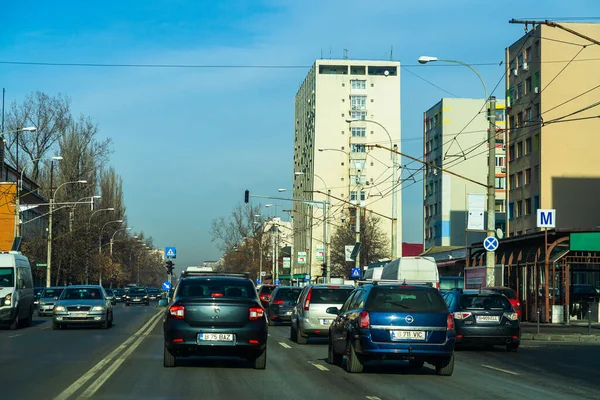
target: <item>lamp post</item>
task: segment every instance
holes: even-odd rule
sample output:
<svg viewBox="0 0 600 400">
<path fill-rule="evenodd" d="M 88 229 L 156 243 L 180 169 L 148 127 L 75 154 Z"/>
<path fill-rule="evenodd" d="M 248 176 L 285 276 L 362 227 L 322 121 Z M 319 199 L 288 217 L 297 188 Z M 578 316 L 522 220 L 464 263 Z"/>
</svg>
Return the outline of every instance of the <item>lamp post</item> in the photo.
<svg viewBox="0 0 600 400">
<path fill-rule="evenodd" d="M 130 227 L 126 227 L 128 228 L 121 228 L 116 230 L 111 237 L 110 242 L 110 256 L 112 259 L 113 252 L 113 248 L 114 238 L 117 233 L 121 231 L 127 230 L 131 230 L 132 228 Z"/>
<path fill-rule="evenodd" d="M 99 247 L 98 245 L 99 255 L 101 255 L 101 243 L 102 235 L 104 228 L 108 225 L 112 223 L 121 223 L 124 221 L 121 219 L 119 220 L 109 221 L 104 224 L 101 229 L 99 235 L 98 239 Z M 101 287 L 102 283 L 102 267 L 100 264 L 99 271 L 99 284 Z M 99 261 L 100 263 L 100 258 Z"/>
<path fill-rule="evenodd" d="M 47 270 L 46 283 L 47 287 L 51 287 L 51 272 L 52 250 L 52 241 L 53 219 L 53 207 L 55 200 L 55 195 L 58 190 L 62 187 L 68 184 L 87 184 L 87 180 L 81 180 L 65 182 L 57 187 L 54 191 L 52 182 L 53 178 L 53 166 L 54 164 L 52 160 L 51 166 L 50 183 L 51 196 L 49 204 L 49 222 L 48 226 L 47 247 Z"/>
<path fill-rule="evenodd" d="M 21 194 L 23 187 L 23 183 L 25 168 L 21 172 L 19 182 L 17 182 L 16 193 L 15 219 L 15 237 L 21 236 L 20 209 L 20 200 Z M 44 160 L 59 161 L 63 160 L 63 156 L 55 156 L 48 158 L 37 158 L 30 161 L 33 163 L 36 161 Z"/>
<path fill-rule="evenodd" d="M 116 210 L 112 207 L 108 208 L 100 209 L 92 212 L 89 219 L 88 218 L 88 223 L 86 227 L 87 233 L 86 237 L 87 236 L 89 236 L 89 231 L 91 223 L 91 221 L 94 215 L 100 212 L 108 211 L 112 211 Z M 86 277 L 86 284 L 89 284 L 89 253 L 86 259 L 86 273 L 85 271 Z"/>
<path fill-rule="evenodd" d="M 489 100 L 489 109 L 488 118 L 489 122 L 488 135 L 488 145 L 489 149 L 488 160 L 487 199 L 487 237 L 495 237 L 495 154 L 496 139 L 495 120 L 496 99 L 493 95 L 488 98 L 488 93 L 486 85 L 480 74 L 470 65 L 461 61 L 455 60 L 445 60 L 430 56 L 421 56 L 418 60 L 419 63 L 424 64 L 438 61 L 459 64 L 468 68 L 478 77 L 484 89 L 486 105 Z M 486 251 L 486 280 L 487 286 L 495 286 L 495 276 L 494 272 L 495 264 L 495 251 Z"/>
<path fill-rule="evenodd" d="M 397 199 L 398 195 L 397 168 L 397 152 L 391 152 L 390 156 L 392 163 L 393 174 L 392 177 L 393 184 L 392 189 L 392 212 L 391 219 L 392 217 L 391 238 L 392 244 L 391 249 L 392 255 L 392 259 L 396 259 L 398 256 L 398 249 L 397 236 L 398 232 L 397 215 Z M 346 121 L 350 126 L 352 122 L 359 121 L 375 124 L 382 128 L 388 136 L 390 143 L 390 148 L 397 147 L 393 143 L 391 136 L 389 132 L 384 125 L 374 120 L 368 120 L 346 119 Z"/>
</svg>

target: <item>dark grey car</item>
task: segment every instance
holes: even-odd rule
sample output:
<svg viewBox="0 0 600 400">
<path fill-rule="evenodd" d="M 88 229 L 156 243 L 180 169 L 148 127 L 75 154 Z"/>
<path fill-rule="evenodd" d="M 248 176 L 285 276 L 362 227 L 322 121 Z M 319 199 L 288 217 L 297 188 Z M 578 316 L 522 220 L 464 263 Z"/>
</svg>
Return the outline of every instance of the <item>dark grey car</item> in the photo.
<svg viewBox="0 0 600 400">
<path fill-rule="evenodd" d="M 61 295 L 65 287 L 48 287 L 43 290 L 40 295 L 38 307 L 38 316 L 52 316 L 55 303 Z"/>
<path fill-rule="evenodd" d="M 111 302 L 106 297 L 105 291 L 101 286 L 93 285 L 81 285 L 79 286 L 69 286 L 64 289 L 59 299 L 55 304 L 53 311 L 53 329 L 59 329 L 68 325 L 101 325 L 105 330 L 113 325 L 113 311 Z"/>
<path fill-rule="evenodd" d="M 287 322 L 291 321 L 292 311 L 297 302 L 299 296 L 302 291 L 302 287 L 278 286 L 271 294 L 269 300 L 267 309 L 269 325 L 274 325 L 278 322 Z"/>
</svg>

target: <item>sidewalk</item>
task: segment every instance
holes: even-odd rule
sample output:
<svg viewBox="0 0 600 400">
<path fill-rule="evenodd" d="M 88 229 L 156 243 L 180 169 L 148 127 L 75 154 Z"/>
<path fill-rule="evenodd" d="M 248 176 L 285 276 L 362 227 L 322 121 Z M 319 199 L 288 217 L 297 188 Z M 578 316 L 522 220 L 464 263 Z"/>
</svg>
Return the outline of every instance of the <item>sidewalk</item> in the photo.
<svg viewBox="0 0 600 400">
<path fill-rule="evenodd" d="M 593 342 L 600 344 L 600 323 L 592 323 L 591 330 L 591 335 L 587 322 L 581 321 L 572 321 L 569 325 L 561 324 L 552 324 L 540 323 L 538 332 L 537 324 L 534 322 L 521 322 L 521 340 L 527 340 L 555 341 L 570 342 Z"/>
</svg>

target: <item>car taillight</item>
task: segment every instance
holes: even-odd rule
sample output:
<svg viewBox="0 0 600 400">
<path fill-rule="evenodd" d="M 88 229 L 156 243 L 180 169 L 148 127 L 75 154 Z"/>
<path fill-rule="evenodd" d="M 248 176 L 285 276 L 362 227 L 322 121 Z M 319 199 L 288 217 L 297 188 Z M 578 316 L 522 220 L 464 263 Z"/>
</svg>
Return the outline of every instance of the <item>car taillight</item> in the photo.
<svg viewBox="0 0 600 400">
<path fill-rule="evenodd" d="M 251 307 L 249 310 L 249 319 L 250 321 L 254 321 L 262 319 L 264 315 L 264 309 L 261 307 Z"/>
<path fill-rule="evenodd" d="M 310 288 L 307 294 L 307 296 L 304 305 L 304 310 L 308 311 L 310 306 L 310 302 L 312 293 L 312 288 Z"/>
<path fill-rule="evenodd" d="M 268 301 L 270 297 L 268 294 L 262 294 L 264 295 L 260 295 L 260 300 L 264 301 Z"/>
<path fill-rule="evenodd" d="M 516 303 L 516 307 L 520 307 L 521 305 L 520 301 L 517 301 Z"/>
<path fill-rule="evenodd" d="M 453 315 L 451 312 L 447 317 L 447 330 L 454 330 L 455 328 Z"/>
<path fill-rule="evenodd" d="M 223 294 L 221 293 L 213 293 L 212 292 L 211 297 L 223 297 Z"/>
<path fill-rule="evenodd" d="M 274 300 L 273 303 L 273 304 L 278 305 L 282 305 L 284 304 L 284 300 L 280 300 L 282 299 L 278 300 Z"/>
<path fill-rule="evenodd" d="M 440 287 L 440 283 L 438 282 L 437 281 L 435 285 L 436 289 L 438 289 L 439 291 Z"/>
<path fill-rule="evenodd" d="M 473 314 L 470 312 L 456 312 L 454 313 L 453 314 L 453 318 L 459 320 L 463 320 L 467 318 Z"/>
<path fill-rule="evenodd" d="M 514 321 L 518 319 L 518 314 L 515 312 L 507 312 L 503 313 L 504 316 L 505 317 L 510 320 L 512 320 Z"/>
<path fill-rule="evenodd" d="M 185 307 L 181 305 L 174 305 L 169 308 L 169 312 L 170 316 L 178 320 L 183 320 L 185 317 Z"/>
<path fill-rule="evenodd" d="M 369 328 L 370 324 L 370 317 L 368 312 L 363 310 L 360 314 L 359 317 L 359 324 L 360 328 Z"/>
</svg>

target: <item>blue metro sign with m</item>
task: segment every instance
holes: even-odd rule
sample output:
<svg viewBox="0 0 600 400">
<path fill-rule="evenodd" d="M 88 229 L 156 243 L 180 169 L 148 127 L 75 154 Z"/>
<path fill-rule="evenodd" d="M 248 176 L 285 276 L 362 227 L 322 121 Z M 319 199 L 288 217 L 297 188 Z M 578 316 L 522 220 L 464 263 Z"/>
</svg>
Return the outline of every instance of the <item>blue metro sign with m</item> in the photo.
<svg viewBox="0 0 600 400">
<path fill-rule="evenodd" d="M 537 209 L 537 228 L 555 228 L 556 224 L 556 209 Z"/>
</svg>

